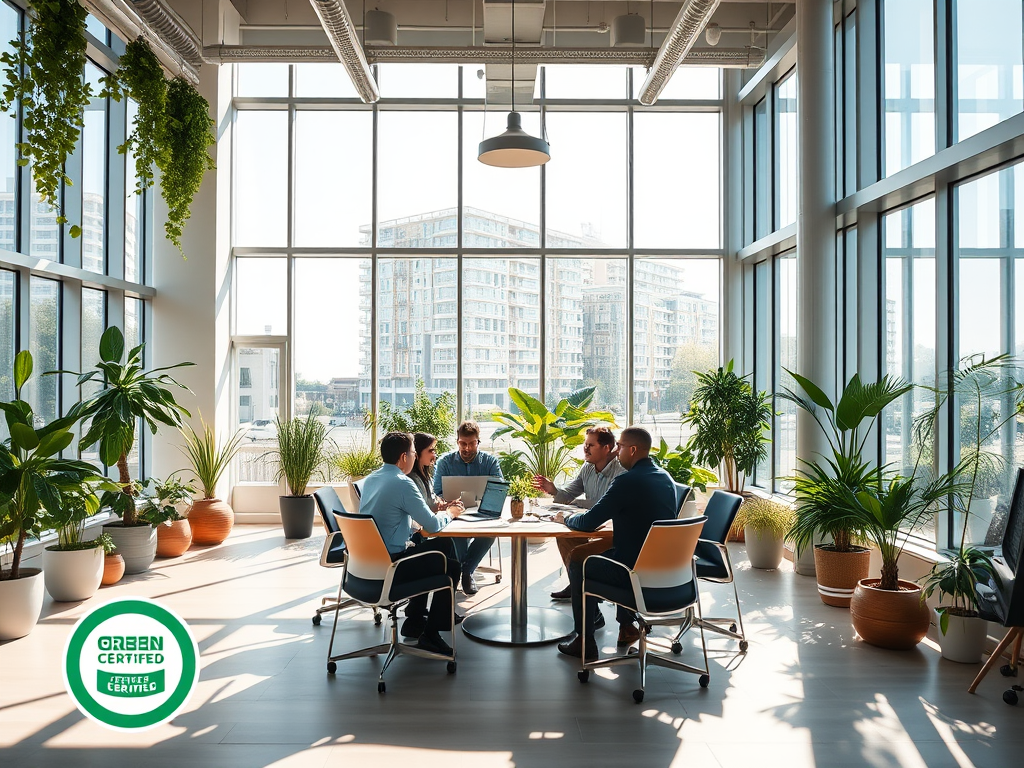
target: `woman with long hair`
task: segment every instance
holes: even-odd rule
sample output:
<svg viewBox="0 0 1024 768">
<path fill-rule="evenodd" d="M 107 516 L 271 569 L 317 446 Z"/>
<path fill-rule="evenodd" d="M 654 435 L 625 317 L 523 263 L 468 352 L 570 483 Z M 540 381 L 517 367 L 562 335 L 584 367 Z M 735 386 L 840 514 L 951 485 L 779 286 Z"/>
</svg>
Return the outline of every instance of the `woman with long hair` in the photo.
<svg viewBox="0 0 1024 768">
<path fill-rule="evenodd" d="M 437 441 L 434 436 L 426 433 L 416 432 L 413 436 L 416 461 L 409 473 L 429 508 L 435 512 L 457 506 L 463 507 L 461 500 L 449 502 L 433 495 L 431 490 L 435 463 L 437 456 L 436 445 Z"/>
</svg>

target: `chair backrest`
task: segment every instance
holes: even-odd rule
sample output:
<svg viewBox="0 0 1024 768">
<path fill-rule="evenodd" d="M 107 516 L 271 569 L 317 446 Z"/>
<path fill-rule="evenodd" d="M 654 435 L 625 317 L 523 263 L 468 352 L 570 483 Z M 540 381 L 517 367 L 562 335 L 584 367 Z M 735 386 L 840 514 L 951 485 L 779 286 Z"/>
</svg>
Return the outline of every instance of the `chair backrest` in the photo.
<svg viewBox="0 0 1024 768">
<path fill-rule="evenodd" d="M 693 557 L 699 539 L 707 521 L 706 516 L 692 518 L 655 521 L 645 540 L 633 569 L 643 589 L 679 587 L 690 583 L 694 580 Z"/>
<path fill-rule="evenodd" d="M 313 493 L 317 507 L 326 529 L 329 533 L 333 533 L 341 531 L 334 514 L 346 511 L 335 489 L 330 486 L 324 486 Z"/>
<path fill-rule="evenodd" d="M 702 538 L 724 544 L 739 508 L 743 500 L 742 496 L 717 489 L 712 495 L 705 509 L 704 513 L 707 518 L 707 523 L 704 528 Z"/>
<path fill-rule="evenodd" d="M 682 518 L 696 516 L 695 511 L 696 502 L 690 503 L 693 499 L 693 492 L 690 486 L 678 483 L 675 483 L 676 498 L 677 506 L 677 517 Z"/>
<path fill-rule="evenodd" d="M 369 581 L 383 581 L 392 561 L 389 553 L 375 521 L 372 516 L 344 513 L 337 514 L 337 521 L 348 550 L 347 576 Z"/>
</svg>

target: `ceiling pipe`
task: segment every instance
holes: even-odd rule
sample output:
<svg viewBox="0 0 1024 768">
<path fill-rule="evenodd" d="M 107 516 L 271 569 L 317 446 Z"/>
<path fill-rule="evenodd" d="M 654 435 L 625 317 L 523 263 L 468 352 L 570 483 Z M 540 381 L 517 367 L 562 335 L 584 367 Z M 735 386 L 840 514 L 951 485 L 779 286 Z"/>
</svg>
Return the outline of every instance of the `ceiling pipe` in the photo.
<svg viewBox="0 0 1024 768">
<path fill-rule="evenodd" d="M 640 103 L 649 106 L 654 104 L 675 70 L 687 56 L 719 4 L 720 0 L 687 0 L 680 9 L 671 28 L 659 49 L 652 68 L 640 91 L 639 99 Z"/>
<path fill-rule="evenodd" d="M 359 96 L 364 103 L 373 103 L 379 100 L 380 94 L 359 41 L 351 18 L 342 0 L 310 0 L 312 6 L 326 32 L 335 56 L 345 67 Z"/>
</svg>

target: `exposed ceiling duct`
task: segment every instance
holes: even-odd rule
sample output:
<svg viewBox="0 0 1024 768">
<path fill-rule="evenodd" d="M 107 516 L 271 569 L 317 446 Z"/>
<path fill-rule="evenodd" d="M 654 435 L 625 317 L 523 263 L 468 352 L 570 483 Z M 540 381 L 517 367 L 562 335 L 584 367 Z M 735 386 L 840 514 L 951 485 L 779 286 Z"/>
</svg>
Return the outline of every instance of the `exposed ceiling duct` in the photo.
<svg viewBox="0 0 1024 768">
<path fill-rule="evenodd" d="M 364 103 L 373 103 L 379 100 L 380 94 L 358 39 L 356 29 L 342 0 L 309 0 L 327 35 L 335 55 L 347 71 L 357 92 Z"/>
<path fill-rule="evenodd" d="M 683 5 L 659 50 L 652 68 L 640 91 L 639 100 L 644 105 L 653 105 L 675 70 L 687 55 L 719 5 L 720 0 L 688 0 Z"/>
</svg>

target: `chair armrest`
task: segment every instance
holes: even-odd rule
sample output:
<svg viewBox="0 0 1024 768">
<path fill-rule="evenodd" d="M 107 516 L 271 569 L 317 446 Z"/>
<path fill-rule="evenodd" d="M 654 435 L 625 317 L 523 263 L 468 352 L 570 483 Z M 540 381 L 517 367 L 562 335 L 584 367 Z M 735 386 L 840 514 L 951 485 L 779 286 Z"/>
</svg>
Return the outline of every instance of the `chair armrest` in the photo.
<svg viewBox="0 0 1024 768">
<path fill-rule="evenodd" d="M 385 575 L 385 583 L 383 594 L 388 595 L 394 580 L 400 576 L 399 571 L 406 570 L 415 562 L 419 561 L 422 567 L 428 564 L 422 561 L 425 558 L 436 558 L 438 562 L 436 575 L 445 575 L 447 571 L 447 558 L 444 553 L 437 551 L 427 551 L 414 554 L 400 559 L 392 563 Z"/>
<path fill-rule="evenodd" d="M 340 540 L 344 547 L 344 542 L 341 532 L 330 532 L 325 540 L 322 550 L 319 563 L 323 567 L 331 568 L 344 566 L 344 560 L 333 562 L 328 561 L 329 555 L 335 546 L 336 542 Z"/>
<path fill-rule="evenodd" d="M 629 575 L 633 573 L 633 569 L 626 566 L 622 563 L 606 556 L 598 554 L 587 556 L 584 561 L 584 579 L 586 574 L 586 565 L 589 560 L 603 561 L 613 565 L 625 572 L 625 574 Z"/>
<path fill-rule="evenodd" d="M 702 543 L 714 546 L 717 548 L 727 556 L 728 554 L 728 550 L 726 544 L 713 540 L 706 539 L 700 538 L 702 539 L 698 539 L 698 544 Z"/>
</svg>

